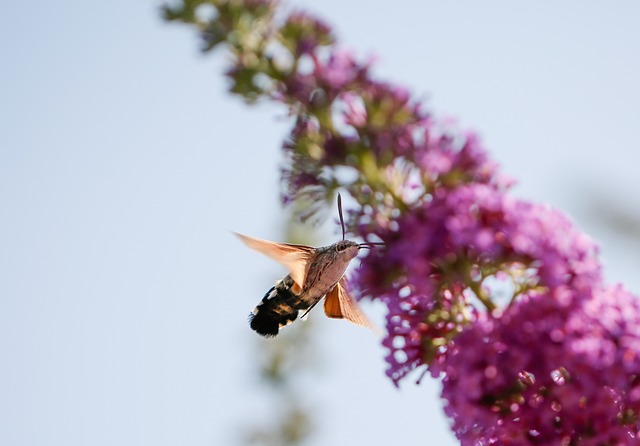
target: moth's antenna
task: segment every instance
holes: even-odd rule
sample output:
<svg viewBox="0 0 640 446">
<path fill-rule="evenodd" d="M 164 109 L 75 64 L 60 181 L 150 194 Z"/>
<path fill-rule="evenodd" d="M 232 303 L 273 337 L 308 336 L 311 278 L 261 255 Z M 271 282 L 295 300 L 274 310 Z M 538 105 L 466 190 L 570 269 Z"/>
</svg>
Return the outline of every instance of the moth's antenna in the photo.
<svg viewBox="0 0 640 446">
<path fill-rule="evenodd" d="M 345 240 L 345 227 L 343 218 L 342 207 L 342 203 L 341 196 L 338 192 L 338 207 L 339 215 L 342 231 L 342 240 Z"/>
</svg>

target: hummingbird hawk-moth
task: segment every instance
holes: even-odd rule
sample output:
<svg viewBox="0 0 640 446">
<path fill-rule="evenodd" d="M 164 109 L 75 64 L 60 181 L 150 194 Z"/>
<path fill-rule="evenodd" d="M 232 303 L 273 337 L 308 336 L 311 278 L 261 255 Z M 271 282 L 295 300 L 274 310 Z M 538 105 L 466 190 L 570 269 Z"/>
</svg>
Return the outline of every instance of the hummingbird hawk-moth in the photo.
<svg viewBox="0 0 640 446">
<path fill-rule="evenodd" d="M 371 327 L 370 323 L 346 288 L 346 280 L 343 276 L 349 264 L 358 255 L 360 249 L 382 244 L 373 242 L 359 244 L 350 240 L 345 240 L 345 228 L 342 213 L 341 198 L 338 193 L 338 208 L 342 231 L 342 240 L 329 246 L 316 248 L 304 245 L 271 242 L 242 235 L 236 234 L 247 246 L 277 261 L 288 269 L 289 274 L 277 282 L 265 295 L 249 316 L 250 327 L 259 334 L 266 337 L 276 336 L 281 328 L 295 321 L 299 313 L 303 312 L 302 318 L 324 297 L 324 312 L 330 318 L 343 318 L 357 325 Z"/>
</svg>

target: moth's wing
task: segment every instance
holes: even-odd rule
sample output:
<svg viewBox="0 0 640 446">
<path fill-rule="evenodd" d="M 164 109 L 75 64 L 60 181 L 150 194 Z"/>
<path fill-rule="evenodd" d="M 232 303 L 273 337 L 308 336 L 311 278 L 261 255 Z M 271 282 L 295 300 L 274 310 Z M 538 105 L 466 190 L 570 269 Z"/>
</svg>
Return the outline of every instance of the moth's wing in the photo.
<svg viewBox="0 0 640 446">
<path fill-rule="evenodd" d="M 326 315 L 331 318 L 343 318 L 357 325 L 367 327 L 375 330 L 373 325 L 364 314 L 361 310 L 355 299 L 347 292 L 346 285 L 346 281 L 343 277 L 336 285 L 325 297 L 324 308 Z"/>
<path fill-rule="evenodd" d="M 240 234 L 233 233 L 238 237 L 249 247 L 267 256 L 280 263 L 288 269 L 292 279 L 301 288 L 304 286 L 307 264 L 313 256 L 316 248 L 304 245 L 277 243 L 255 238 Z"/>
<path fill-rule="evenodd" d="M 339 284 L 335 284 L 337 285 L 325 296 L 324 305 L 324 310 L 326 315 L 330 318 L 335 318 L 340 319 L 344 317 L 340 306 L 340 297 L 339 299 L 340 288 Z"/>
</svg>

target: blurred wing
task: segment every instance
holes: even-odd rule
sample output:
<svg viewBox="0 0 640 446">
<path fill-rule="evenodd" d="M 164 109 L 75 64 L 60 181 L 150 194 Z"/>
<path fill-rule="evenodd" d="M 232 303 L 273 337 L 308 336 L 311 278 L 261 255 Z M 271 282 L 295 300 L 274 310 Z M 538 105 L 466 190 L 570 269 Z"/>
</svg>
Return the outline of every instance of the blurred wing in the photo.
<svg viewBox="0 0 640 446">
<path fill-rule="evenodd" d="M 331 318 L 343 318 L 357 325 L 374 329 L 374 327 L 361 310 L 354 298 L 347 293 L 346 288 L 346 281 L 344 278 L 325 296 L 324 309 L 326 315 Z"/>
<path fill-rule="evenodd" d="M 316 249 L 310 246 L 279 243 L 254 238 L 241 234 L 233 233 L 238 237 L 249 247 L 269 257 L 285 266 L 289 271 L 291 277 L 300 288 L 304 286 L 307 264 L 313 256 Z"/>
</svg>

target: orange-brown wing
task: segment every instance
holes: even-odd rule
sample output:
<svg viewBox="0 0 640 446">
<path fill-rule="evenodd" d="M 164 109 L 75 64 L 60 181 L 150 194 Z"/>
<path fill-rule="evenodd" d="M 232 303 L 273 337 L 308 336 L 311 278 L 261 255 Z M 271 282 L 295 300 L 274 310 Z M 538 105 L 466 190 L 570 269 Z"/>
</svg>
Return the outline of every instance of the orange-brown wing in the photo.
<svg viewBox="0 0 640 446">
<path fill-rule="evenodd" d="M 343 318 L 357 325 L 368 327 L 373 329 L 373 326 L 364 314 L 355 300 L 346 290 L 346 282 L 344 278 L 325 296 L 324 309 L 326 315 L 331 318 Z"/>
<path fill-rule="evenodd" d="M 337 283 L 336 286 L 325 296 L 324 305 L 324 310 L 326 315 L 330 318 L 336 318 L 340 319 L 344 317 L 340 305 L 340 300 L 339 295 L 340 291 L 340 287 Z"/>
<path fill-rule="evenodd" d="M 240 234 L 233 233 L 238 237 L 249 247 L 267 256 L 280 263 L 288 269 L 292 279 L 301 288 L 304 286 L 307 264 L 312 257 L 316 249 L 312 247 L 304 245 L 277 243 L 255 238 Z"/>
</svg>

